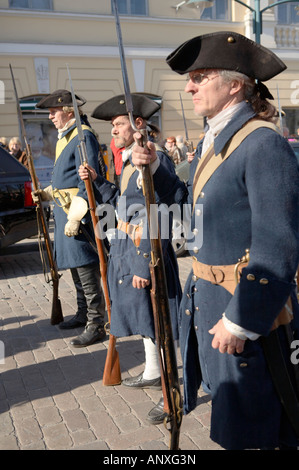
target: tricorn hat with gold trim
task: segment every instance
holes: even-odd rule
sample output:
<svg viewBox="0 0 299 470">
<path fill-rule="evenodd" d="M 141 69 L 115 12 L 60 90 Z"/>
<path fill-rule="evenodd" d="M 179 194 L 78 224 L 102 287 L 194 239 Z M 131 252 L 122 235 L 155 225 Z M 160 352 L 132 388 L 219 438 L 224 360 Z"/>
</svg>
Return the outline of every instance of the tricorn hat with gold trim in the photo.
<svg viewBox="0 0 299 470">
<path fill-rule="evenodd" d="M 166 59 L 167 64 L 176 72 L 180 74 L 185 74 L 198 69 L 217 69 L 237 71 L 260 81 L 265 81 L 270 79 L 277 75 L 287 68 L 285 64 L 270 50 L 238 33 L 225 31 L 223 32 L 217 32 L 195 37 L 185 42 L 173 51 Z"/>
</svg>

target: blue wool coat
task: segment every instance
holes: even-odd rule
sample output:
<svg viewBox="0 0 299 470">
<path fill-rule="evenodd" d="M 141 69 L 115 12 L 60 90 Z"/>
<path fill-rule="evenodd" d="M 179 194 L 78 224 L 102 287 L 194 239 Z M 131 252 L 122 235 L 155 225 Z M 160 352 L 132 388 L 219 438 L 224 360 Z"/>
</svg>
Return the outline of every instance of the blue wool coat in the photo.
<svg viewBox="0 0 299 470">
<path fill-rule="evenodd" d="M 120 337 L 138 334 L 155 338 L 154 322 L 150 296 L 150 286 L 143 289 L 137 289 L 132 286 L 132 280 L 134 275 L 150 280 L 149 264 L 151 257 L 150 239 L 147 235 L 147 221 L 145 209 L 145 201 L 142 189 L 137 187 L 138 170 L 129 179 L 127 187 L 121 196 L 118 190 L 99 175 L 95 183 L 95 193 L 98 204 L 108 202 L 116 207 L 118 216 L 123 221 L 136 225 L 143 221 L 143 236 L 139 247 L 135 246 L 131 238 L 123 232 L 117 230 L 115 236 L 111 241 L 108 269 L 108 281 L 111 304 L 111 332 L 115 337 Z M 178 311 L 182 293 L 179 278 L 177 260 L 171 242 L 171 219 L 167 213 L 164 223 L 170 227 L 170 235 L 162 239 L 162 243 L 168 290 L 169 301 L 174 339 L 178 339 Z M 174 184 L 169 186 L 168 191 L 162 198 L 156 197 L 157 205 L 164 203 L 168 205 L 172 204 L 172 196 L 176 189 L 175 186 L 179 180 L 176 178 L 173 164 L 165 154 L 159 151 L 158 155 L 161 163 L 154 176 L 154 186 L 163 185 L 166 177 L 170 174 L 175 177 Z M 132 165 L 131 161 L 127 164 Z M 123 176 L 122 169 L 121 180 Z"/>
<path fill-rule="evenodd" d="M 54 235 L 54 255 L 57 263 L 58 269 L 74 268 L 94 263 L 98 263 L 98 256 L 85 236 L 81 232 L 77 236 L 69 237 L 64 234 L 64 229 L 67 222 L 67 215 L 64 210 L 55 202 L 53 211 L 55 224 Z M 53 190 L 57 189 L 78 188 L 77 196 L 81 197 L 88 200 L 85 188 L 85 184 L 78 175 L 78 171 L 81 161 L 78 145 L 79 145 L 78 135 L 70 140 L 72 132 L 76 125 L 74 125 L 63 134 L 62 141 L 58 141 L 57 148 L 62 142 L 65 146 L 56 160 L 54 166 L 51 183 Z M 84 129 L 84 133 L 89 164 L 98 170 L 98 157 L 99 145 L 95 136 L 91 130 Z M 88 214 L 83 221 L 88 232 L 92 238 L 93 233 Z"/>
<path fill-rule="evenodd" d="M 180 311 L 180 342 L 183 361 L 184 393 L 184 410 L 187 414 L 197 406 L 197 390 L 203 382 L 210 391 L 212 399 L 211 438 L 227 449 L 236 449 L 276 447 L 282 439 L 295 445 L 294 437 L 284 425 L 282 408 L 270 377 L 260 340 L 253 341 L 247 340 L 243 354 L 225 355 L 211 347 L 212 337 L 209 331 L 221 318 L 224 311 L 228 319 L 244 328 L 265 336 L 269 335 L 273 322 L 291 294 L 295 313 L 294 328 L 298 327 L 298 305 L 295 298 L 294 276 L 298 266 L 299 242 L 298 232 L 299 214 L 299 178 L 296 157 L 286 140 L 271 129 L 262 128 L 254 131 L 243 142 L 215 172 L 202 189 L 192 216 L 191 227 L 202 227 L 202 234 L 193 240 L 191 254 L 200 262 L 211 265 L 233 265 L 250 249 L 250 263 L 243 270 L 242 276 L 233 296 L 224 288 L 201 279 L 194 281 L 191 273 L 186 283 Z M 232 137 L 254 114 L 249 104 L 245 111 L 239 112 L 215 139 L 214 146 L 217 155 Z M 189 203 L 193 203 L 192 187 L 195 170 L 202 150 L 199 143 L 196 156 L 191 165 L 188 185 Z M 268 284 L 260 283 L 261 278 L 267 278 Z"/>
</svg>

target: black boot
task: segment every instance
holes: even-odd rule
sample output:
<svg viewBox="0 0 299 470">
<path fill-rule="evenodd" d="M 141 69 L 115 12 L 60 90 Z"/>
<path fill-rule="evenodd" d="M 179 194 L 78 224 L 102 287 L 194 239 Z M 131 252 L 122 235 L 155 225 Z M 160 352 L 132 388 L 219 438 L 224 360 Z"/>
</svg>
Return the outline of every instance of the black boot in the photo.
<svg viewBox="0 0 299 470">
<path fill-rule="evenodd" d="M 60 329 L 73 329 L 79 327 L 85 326 L 87 321 L 86 313 L 83 314 L 78 312 L 77 311 L 76 315 L 69 320 L 65 322 L 60 323 L 59 326 Z"/>
<path fill-rule="evenodd" d="M 97 324 L 94 324 L 90 323 L 92 324 L 87 324 L 87 325 L 82 334 L 75 338 L 70 342 L 71 345 L 75 347 L 84 347 L 105 339 L 106 335 L 106 333 L 104 327 Z"/>
<path fill-rule="evenodd" d="M 151 424 L 155 424 L 155 425 L 163 423 L 165 418 L 167 418 L 168 414 L 164 411 L 164 401 L 163 396 L 159 401 L 157 405 L 155 405 L 155 407 L 150 410 L 147 416 L 147 422 L 148 420 Z"/>
</svg>

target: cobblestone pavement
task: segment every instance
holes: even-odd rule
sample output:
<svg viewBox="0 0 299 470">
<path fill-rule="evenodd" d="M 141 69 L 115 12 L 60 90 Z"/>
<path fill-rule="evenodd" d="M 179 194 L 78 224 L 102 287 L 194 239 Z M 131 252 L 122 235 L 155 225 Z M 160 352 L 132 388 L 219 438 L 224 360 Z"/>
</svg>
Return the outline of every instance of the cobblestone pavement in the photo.
<svg viewBox="0 0 299 470">
<path fill-rule="evenodd" d="M 103 342 L 84 348 L 77 349 L 70 346 L 70 340 L 82 330 L 60 330 L 58 326 L 50 326 L 50 317 L 52 298 L 52 287 L 45 282 L 36 240 L 27 240 L 0 252 L 0 345 L 4 351 L 4 359 L 0 358 L 0 450 L 163 450 L 168 450 L 169 434 L 163 424 L 156 426 L 148 424 L 146 420 L 147 413 L 159 400 L 162 392 L 151 390 L 132 390 L 122 385 L 111 387 L 102 386 L 102 376 L 109 338 Z M 183 418 L 180 437 L 180 449 L 192 451 L 221 449 L 209 439 L 210 409 L 209 397 L 200 390 L 197 409 Z M 134 336 L 118 339 L 117 344 L 123 378 L 136 375 L 143 370 L 144 353 L 141 337 Z M 61 271 L 59 290 L 64 317 L 68 320 L 75 312 L 76 304 L 73 285 L 69 271 Z M 189 257 L 183 257 L 179 259 L 181 281 L 183 285 L 190 269 L 191 261 Z M 178 361 L 180 378 L 182 374 L 180 355 Z"/>
</svg>

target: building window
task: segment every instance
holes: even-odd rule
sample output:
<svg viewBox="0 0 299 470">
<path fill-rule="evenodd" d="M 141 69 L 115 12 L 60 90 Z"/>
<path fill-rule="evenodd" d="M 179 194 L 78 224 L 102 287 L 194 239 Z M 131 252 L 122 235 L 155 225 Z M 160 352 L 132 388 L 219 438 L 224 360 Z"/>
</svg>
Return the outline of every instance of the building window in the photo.
<svg viewBox="0 0 299 470">
<path fill-rule="evenodd" d="M 12 8 L 26 9 L 47 10 L 53 10 L 52 0 L 9 0 L 9 7 Z"/>
<path fill-rule="evenodd" d="M 147 0 L 117 0 L 117 3 L 119 14 L 128 15 L 142 16 L 146 16 L 148 11 L 147 6 Z M 112 5 L 112 13 L 113 11 L 113 3 Z"/>
<path fill-rule="evenodd" d="M 299 139 L 299 109 L 297 108 L 283 108 L 283 109 L 285 113 L 285 117 L 283 117 L 283 125 L 287 128 L 289 132 L 289 136 L 294 138 Z M 297 151 L 299 150 L 298 148 Z"/>
<path fill-rule="evenodd" d="M 276 11 L 277 23 L 280 24 L 290 25 L 291 24 L 299 23 L 299 15 L 298 2 L 292 2 L 290 3 L 281 5 L 276 7 Z"/>
<path fill-rule="evenodd" d="M 228 0 L 215 0 L 212 6 L 210 7 L 205 8 L 201 16 L 201 19 L 207 20 L 229 20 L 229 11 Z"/>
</svg>

